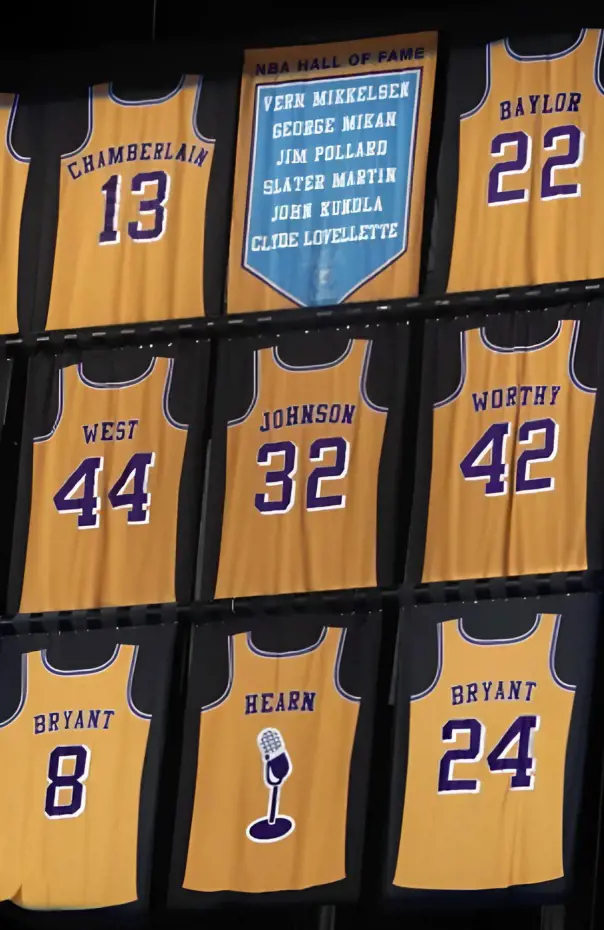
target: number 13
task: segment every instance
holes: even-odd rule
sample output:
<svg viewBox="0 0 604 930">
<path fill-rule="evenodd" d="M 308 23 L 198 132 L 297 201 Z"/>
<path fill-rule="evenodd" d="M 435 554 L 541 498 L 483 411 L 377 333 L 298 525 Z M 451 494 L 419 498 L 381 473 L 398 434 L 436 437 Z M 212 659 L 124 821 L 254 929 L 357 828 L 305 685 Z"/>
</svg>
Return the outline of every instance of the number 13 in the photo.
<svg viewBox="0 0 604 930">
<path fill-rule="evenodd" d="M 134 196 L 146 195 L 149 185 L 155 185 L 155 196 L 139 201 L 139 213 L 143 215 L 153 214 L 155 224 L 150 228 L 145 227 L 140 220 L 130 221 L 127 226 L 128 235 L 134 242 L 147 242 L 160 240 L 165 233 L 167 220 L 167 207 L 165 206 L 170 194 L 170 176 L 164 171 L 140 172 L 133 177 L 129 189 Z M 98 238 L 99 245 L 114 245 L 120 243 L 119 216 L 122 193 L 122 175 L 116 174 L 111 176 L 101 189 L 105 199 L 104 226 Z"/>
</svg>

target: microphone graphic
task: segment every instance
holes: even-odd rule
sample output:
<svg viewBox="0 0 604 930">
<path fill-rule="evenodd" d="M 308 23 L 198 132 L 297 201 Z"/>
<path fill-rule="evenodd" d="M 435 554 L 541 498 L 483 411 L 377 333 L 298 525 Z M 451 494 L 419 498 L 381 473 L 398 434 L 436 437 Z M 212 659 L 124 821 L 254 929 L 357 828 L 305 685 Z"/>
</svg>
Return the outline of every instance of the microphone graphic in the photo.
<svg viewBox="0 0 604 930">
<path fill-rule="evenodd" d="M 257 743 L 263 762 L 263 780 L 269 791 L 269 796 L 266 816 L 258 819 L 249 824 L 246 831 L 248 838 L 255 842 L 265 843 L 278 841 L 284 838 L 295 829 L 295 822 L 291 817 L 279 816 L 279 804 L 282 785 L 294 770 L 281 733 L 273 728 L 265 728 L 257 735 Z"/>
</svg>

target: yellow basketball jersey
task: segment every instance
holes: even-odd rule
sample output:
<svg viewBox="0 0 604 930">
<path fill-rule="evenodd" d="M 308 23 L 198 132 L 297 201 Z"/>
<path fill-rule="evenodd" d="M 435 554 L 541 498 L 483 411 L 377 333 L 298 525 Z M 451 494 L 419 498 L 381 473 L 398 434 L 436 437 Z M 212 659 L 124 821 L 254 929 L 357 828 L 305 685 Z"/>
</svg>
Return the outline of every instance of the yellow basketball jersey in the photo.
<svg viewBox="0 0 604 930">
<path fill-rule="evenodd" d="M 500 348 L 491 344 L 482 328 L 461 333 L 462 377 L 456 392 L 434 406 L 430 497 L 422 581 L 432 581 L 587 569 L 586 523 L 588 454 L 596 391 L 579 384 L 574 371 L 574 358 L 579 322 L 561 321 L 554 336 L 533 347 Z"/>
<path fill-rule="evenodd" d="M 542 56 L 519 56 L 505 40 L 487 44 L 485 96 L 475 109 L 462 116 L 459 129 L 459 175 L 453 249 L 447 290 L 458 291 L 604 277 L 604 235 L 601 217 L 604 211 L 604 167 L 601 156 L 604 133 L 604 90 L 598 81 L 603 36 L 599 30 L 584 29 L 576 42 L 564 53 Z"/>
<path fill-rule="evenodd" d="M 204 313 L 202 285 L 206 199 L 214 144 L 197 133 L 196 118 L 202 78 L 186 76 L 172 93 L 158 100 L 130 102 L 117 98 L 110 85 L 99 85 L 90 90 L 88 137 L 80 149 L 62 157 L 57 238 L 47 329 L 56 329 L 198 316 Z"/>
<path fill-rule="evenodd" d="M 130 689 L 138 647 L 121 645 L 104 665 L 87 671 L 59 671 L 51 666 L 44 651 L 27 655 L 22 705 L 14 720 L 0 732 L 0 744 L 7 736 L 17 764 L 11 795 L 20 817 L 19 840 L 14 852 L 20 875 L 19 888 L 13 896 L 15 904 L 34 909 L 88 908 L 118 905 L 137 900 L 137 844 L 140 786 L 151 718 L 137 711 L 131 700 Z"/>
<path fill-rule="evenodd" d="M 566 747 L 575 691 L 556 677 L 553 662 L 560 618 L 550 614 L 539 615 L 530 633 L 512 640 L 473 640 L 464 632 L 461 619 L 440 624 L 440 660 L 437 678 L 427 691 L 412 698 L 407 772 L 402 827 L 394 884 L 401 887 L 450 890 L 479 890 L 550 881 L 563 876 L 562 831 Z"/>
<path fill-rule="evenodd" d="M 378 475 L 387 411 L 372 404 L 365 393 L 365 382 L 372 344 L 364 340 L 351 340 L 344 354 L 334 362 L 317 366 L 291 367 L 280 360 L 277 348 L 260 350 L 255 357 L 255 394 L 248 413 L 228 425 L 226 485 L 216 597 L 232 597 L 369 586 L 376 585 L 376 546 Z"/>
<path fill-rule="evenodd" d="M 22 831 L 22 814 L 20 806 L 21 795 L 15 795 L 15 786 L 21 784 L 20 771 L 20 742 L 18 728 L 12 725 L 23 709 L 25 684 L 27 680 L 27 655 L 21 655 L 21 698 L 15 711 L 10 718 L 0 723 L 0 756 L 4 761 L 0 768 L 0 822 L 2 826 L 0 833 L 0 901 L 11 900 L 18 892 L 21 882 L 20 858 L 18 854 L 20 847 Z"/>
<path fill-rule="evenodd" d="M 0 148 L 0 199 L 2 206 L 0 213 L 0 235 L 3 243 L 0 252 L 0 334 L 13 333 L 18 331 L 17 308 L 17 290 L 19 249 L 21 218 L 29 167 L 29 159 L 19 156 L 13 148 L 11 139 L 13 125 L 19 100 L 18 96 L 10 94 L 0 94 L 0 132 L 5 143 Z"/>
<path fill-rule="evenodd" d="M 79 364 L 61 369 L 58 418 L 50 434 L 34 439 L 30 523 L 20 612 L 33 612 L 174 601 L 179 486 L 187 434 L 186 428 L 169 417 L 168 403 L 174 360 L 156 357 L 143 375 L 129 382 L 102 384 L 88 380 Z"/>
<path fill-rule="evenodd" d="M 230 681 L 224 697 L 202 709 L 194 806 L 183 888 L 200 891 L 264 892 L 301 889 L 345 879 L 345 844 L 349 774 L 358 714 L 358 700 L 346 694 L 339 685 L 339 664 L 346 633 L 339 629 L 324 629 L 317 644 L 306 649 L 282 654 L 264 653 L 254 646 L 248 633 L 238 634 L 230 638 Z M 271 830 L 271 814 L 276 822 Z"/>
</svg>

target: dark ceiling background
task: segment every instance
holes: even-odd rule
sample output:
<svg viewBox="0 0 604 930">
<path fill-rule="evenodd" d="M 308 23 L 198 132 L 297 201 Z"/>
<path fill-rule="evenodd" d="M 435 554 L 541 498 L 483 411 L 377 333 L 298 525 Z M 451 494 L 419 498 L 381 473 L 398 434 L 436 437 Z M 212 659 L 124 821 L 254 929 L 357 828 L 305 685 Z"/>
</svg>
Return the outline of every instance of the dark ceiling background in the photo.
<svg viewBox="0 0 604 930">
<path fill-rule="evenodd" d="M 411 0 L 394 5 L 382 2 L 339 4 L 327 0 L 323 3 L 249 3 L 243 0 L 209 2 L 205 0 L 80 0 L 50 1 L 34 0 L 29 3 L 4 3 L 1 8 L 0 51 L 3 66 L 10 61 L 22 61 L 33 55 L 95 49 L 117 43 L 145 43 L 181 40 L 225 45 L 292 43 L 335 38 L 344 33 L 362 35 L 379 34 L 385 31 L 409 31 L 426 28 L 471 32 L 488 28 L 501 28 L 508 32 L 553 31 L 562 26 L 601 25 L 604 13 L 598 18 L 600 7 L 582 2 L 554 5 L 543 2 L 497 3 L 492 1 L 438 2 Z"/>
</svg>

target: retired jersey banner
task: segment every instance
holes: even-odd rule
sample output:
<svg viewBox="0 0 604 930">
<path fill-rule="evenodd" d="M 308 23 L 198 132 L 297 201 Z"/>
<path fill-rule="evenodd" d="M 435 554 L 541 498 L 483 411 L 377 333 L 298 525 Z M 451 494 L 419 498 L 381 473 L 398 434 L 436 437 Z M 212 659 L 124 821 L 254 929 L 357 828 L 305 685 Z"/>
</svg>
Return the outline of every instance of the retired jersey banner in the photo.
<svg viewBox="0 0 604 930">
<path fill-rule="evenodd" d="M 228 280 L 228 312 L 236 313 L 409 296 L 417 294 L 426 166 L 436 62 L 436 32 L 322 45 L 246 51 L 242 85 Z"/>
</svg>

